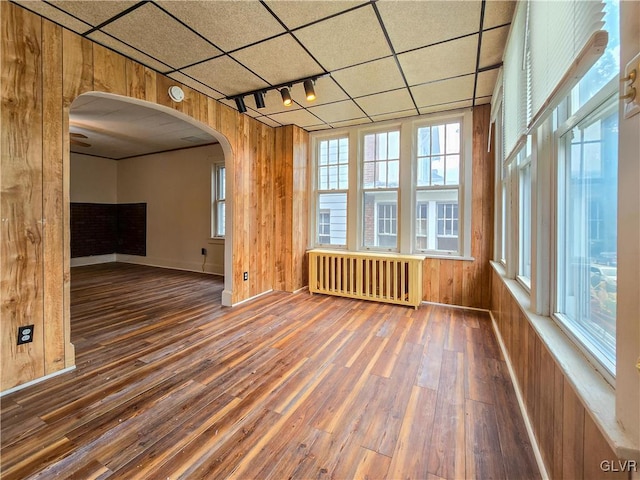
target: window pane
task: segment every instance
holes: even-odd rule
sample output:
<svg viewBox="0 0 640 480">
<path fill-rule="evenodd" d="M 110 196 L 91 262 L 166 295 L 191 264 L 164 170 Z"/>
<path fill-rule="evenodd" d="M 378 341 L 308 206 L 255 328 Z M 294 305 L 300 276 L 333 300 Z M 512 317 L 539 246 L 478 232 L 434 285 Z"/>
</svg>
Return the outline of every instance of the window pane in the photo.
<svg viewBox="0 0 640 480">
<path fill-rule="evenodd" d="M 388 137 L 388 159 L 399 159 L 400 156 L 399 151 L 399 131 L 395 131 L 393 132 L 389 132 Z"/>
<path fill-rule="evenodd" d="M 580 338 L 587 347 L 611 369 L 615 364 L 615 346 L 617 283 L 617 167 L 618 160 L 617 143 L 618 122 L 617 101 L 605 106 L 596 116 L 589 118 L 577 127 L 563 136 L 561 144 L 567 154 L 563 167 L 564 179 L 558 194 L 561 199 L 559 215 L 558 309 L 569 328 Z M 598 130 L 598 134 L 594 135 L 594 125 Z"/>
<path fill-rule="evenodd" d="M 444 177 L 445 173 L 444 162 L 444 157 L 432 157 L 431 164 L 431 185 L 444 185 Z"/>
<path fill-rule="evenodd" d="M 339 170 L 339 182 L 338 189 L 341 189 L 346 190 L 348 187 L 348 166 L 346 165 L 340 165 Z"/>
<path fill-rule="evenodd" d="M 432 148 L 431 155 L 438 155 L 444 153 L 445 135 L 445 126 L 443 125 L 432 126 Z"/>
<path fill-rule="evenodd" d="M 318 189 L 321 190 L 328 190 L 329 188 L 328 177 L 328 167 L 319 167 L 318 176 Z"/>
<path fill-rule="evenodd" d="M 217 225 L 216 232 L 217 236 L 225 236 L 225 201 L 219 201 L 217 209 Z"/>
<path fill-rule="evenodd" d="M 347 206 L 347 193 L 323 193 L 318 196 L 317 242 L 320 244 L 337 245 L 346 245 Z"/>
<path fill-rule="evenodd" d="M 378 247 L 391 248 L 395 249 L 397 245 L 397 191 L 386 192 L 365 192 L 363 199 L 363 243 L 365 247 Z"/>
<path fill-rule="evenodd" d="M 320 146 L 319 159 L 319 165 L 326 165 L 328 160 L 328 142 L 326 141 L 321 141 L 319 145 Z"/>
<path fill-rule="evenodd" d="M 429 190 L 417 190 L 416 195 L 416 225 L 415 250 L 430 250 L 434 251 L 441 250 L 459 252 L 459 243 L 458 239 L 459 231 L 458 189 Z"/>
<path fill-rule="evenodd" d="M 388 162 L 388 180 L 387 187 L 399 187 L 399 162 L 400 161 L 396 160 Z"/>
<path fill-rule="evenodd" d="M 418 129 L 418 156 L 423 156 L 430 155 L 431 150 L 430 149 L 430 135 L 431 131 L 430 127 L 423 127 Z"/>
<path fill-rule="evenodd" d="M 521 168 L 520 173 L 520 230 L 520 261 L 519 274 L 527 279 L 531 279 L 531 164 L 527 164 L 526 166 Z"/>
<path fill-rule="evenodd" d="M 460 123 L 455 123 L 446 125 L 446 153 L 460 153 Z"/>
<path fill-rule="evenodd" d="M 459 155 L 450 155 L 446 157 L 446 185 L 457 185 L 459 182 L 459 167 L 460 159 Z"/>
<path fill-rule="evenodd" d="M 417 186 L 428 186 L 430 183 L 430 156 L 425 158 L 418 158 L 417 163 Z"/>
<path fill-rule="evenodd" d="M 376 154 L 376 159 L 387 159 L 387 133 L 376 134 L 376 141 L 377 145 Z"/>
</svg>

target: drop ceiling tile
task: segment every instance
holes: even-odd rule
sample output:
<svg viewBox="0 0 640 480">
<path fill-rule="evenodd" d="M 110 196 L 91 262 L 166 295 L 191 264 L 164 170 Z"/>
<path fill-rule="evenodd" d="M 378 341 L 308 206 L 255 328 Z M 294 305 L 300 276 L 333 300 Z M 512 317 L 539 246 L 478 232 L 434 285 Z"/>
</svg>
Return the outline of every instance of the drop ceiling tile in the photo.
<svg viewBox="0 0 640 480">
<path fill-rule="evenodd" d="M 388 120 L 407 117 L 414 116 L 418 114 L 415 108 L 406 110 L 400 111 L 378 115 L 370 116 L 374 122 L 378 122 Z"/>
<path fill-rule="evenodd" d="M 294 85 L 291 91 L 292 100 L 306 107 L 311 106 L 326 104 L 348 99 L 348 97 L 331 76 L 326 76 L 316 80 L 314 88 L 316 93 L 316 99 L 311 103 L 307 102 L 303 84 Z"/>
<path fill-rule="evenodd" d="M 397 56 L 409 85 L 414 85 L 471 73 L 475 71 L 477 53 L 478 34 L 406 53 Z"/>
<path fill-rule="evenodd" d="M 147 3 L 141 7 L 109 24 L 102 29 L 122 41 L 175 68 L 179 68 L 217 55 L 221 52 L 151 3 Z"/>
<path fill-rule="evenodd" d="M 456 37 L 478 32 L 480 22 L 481 2 L 463 1 L 405 1 L 389 0 L 387 1 L 377 1 L 377 6 L 396 53 L 444 41 Z"/>
<path fill-rule="evenodd" d="M 337 71 L 332 73 L 332 77 L 342 86 L 351 97 L 358 97 L 374 93 L 402 88 L 405 84 L 396 62 L 393 57 L 388 57 L 383 59 L 377 60 Z"/>
<path fill-rule="evenodd" d="M 280 24 L 259 2 L 211 0 L 207 1 L 162 1 L 158 2 L 161 6 L 212 42 L 224 51 L 228 51 L 249 45 L 284 32 L 284 28 Z"/>
<path fill-rule="evenodd" d="M 334 128 L 339 128 L 357 125 L 372 123 L 371 120 L 365 117 L 360 117 L 362 118 L 353 119 L 345 121 L 331 122 L 331 126 Z"/>
<path fill-rule="evenodd" d="M 323 124 L 314 125 L 305 127 L 305 131 L 306 130 L 310 132 L 315 131 L 327 130 L 331 128 L 331 126 L 323 123 Z"/>
<path fill-rule="evenodd" d="M 77 33 L 83 33 L 91 29 L 91 25 L 79 20 L 64 12 L 42 1 L 28 0 L 17 0 L 15 3 L 31 11 L 71 30 Z"/>
<path fill-rule="evenodd" d="M 269 126 L 274 127 L 278 127 L 282 125 L 267 116 L 260 116 L 255 119 Z"/>
<path fill-rule="evenodd" d="M 299 109 L 275 114 L 268 116 L 273 120 L 283 125 L 287 125 L 292 124 L 297 125 L 303 128 L 308 125 L 316 125 L 321 122 L 318 118 L 305 109 Z"/>
<path fill-rule="evenodd" d="M 170 66 L 163 63 L 127 45 L 105 33 L 100 31 L 96 31 L 87 36 L 87 38 L 116 51 L 142 64 L 162 73 L 172 70 Z"/>
<path fill-rule="evenodd" d="M 478 105 L 489 104 L 491 101 L 491 96 L 485 96 L 481 97 L 477 97 L 476 100 L 475 104 Z"/>
<path fill-rule="evenodd" d="M 443 104 L 420 108 L 420 113 L 423 114 L 444 112 L 463 108 L 467 108 L 472 106 L 472 100 L 465 100 L 467 101 L 452 102 Z"/>
<path fill-rule="evenodd" d="M 223 56 L 190 67 L 183 70 L 184 73 L 227 96 L 267 87 L 268 85 L 258 77 L 229 57 Z"/>
<path fill-rule="evenodd" d="M 474 75 L 467 75 L 467 76 L 450 79 L 417 86 L 411 88 L 412 93 L 418 107 L 424 107 L 471 99 L 473 94 Z M 423 108 L 420 108 L 421 113 Z"/>
<path fill-rule="evenodd" d="M 477 84 L 476 89 L 476 98 L 481 97 L 488 96 L 490 97 L 493 93 L 496 80 L 498 75 L 499 69 L 494 69 L 488 71 L 482 72 L 478 74 Z"/>
<path fill-rule="evenodd" d="M 413 108 L 414 114 L 417 113 L 410 95 L 407 89 L 403 88 L 398 90 L 362 97 L 355 100 L 358 104 L 369 116 L 385 114 Z"/>
<path fill-rule="evenodd" d="M 316 115 L 323 121 L 330 123 L 345 121 L 365 116 L 362 110 L 351 100 L 348 100 L 339 102 L 307 108 L 308 110 Z"/>
<path fill-rule="evenodd" d="M 94 1 L 86 0 L 80 1 L 57 0 L 48 2 L 95 27 L 126 10 L 139 2 L 128 0 L 116 1 L 110 0 Z"/>
<path fill-rule="evenodd" d="M 292 36 L 287 34 L 257 44 L 232 53 L 231 56 L 273 85 L 284 83 L 310 76 L 323 73 L 322 69 L 312 57 L 308 55 L 305 51 Z"/>
<path fill-rule="evenodd" d="M 326 70 L 333 70 L 379 58 L 385 57 L 391 54 L 388 44 L 372 7 L 367 6 L 353 11 L 342 14 L 296 31 L 295 35 L 321 64 Z"/>
<path fill-rule="evenodd" d="M 291 29 L 331 16 L 365 3 L 364 1 L 345 1 L 341 0 L 329 1 L 317 1 L 312 3 L 308 1 L 293 1 L 269 0 L 265 3 L 278 17 L 282 21 Z"/>
<path fill-rule="evenodd" d="M 494 65 L 501 63 L 506 42 L 509 30 L 509 26 L 503 27 L 483 32 L 479 67 L 481 68 Z"/>
<path fill-rule="evenodd" d="M 500 25 L 511 23 L 516 2 L 512 1 L 493 0 L 486 3 L 483 27 L 485 29 L 494 27 Z"/>
<path fill-rule="evenodd" d="M 180 72 L 175 72 L 168 75 L 169 77 L 174 79 L 192 88 L 197 91 L 215 99 L 223 98 L 223 95 L 219 92 Z"/>
</svg>

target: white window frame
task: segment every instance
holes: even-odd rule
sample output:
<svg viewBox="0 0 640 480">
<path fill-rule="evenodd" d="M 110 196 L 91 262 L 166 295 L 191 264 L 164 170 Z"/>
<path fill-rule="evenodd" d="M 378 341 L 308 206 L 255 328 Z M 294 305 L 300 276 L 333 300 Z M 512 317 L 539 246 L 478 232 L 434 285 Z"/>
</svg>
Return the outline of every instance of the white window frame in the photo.
<svg viewBox="0 0 640 480">
<path fill-rule="evenodd" d="M 225 207 L 225 217 L 226 215 L 226 195 L 221 195 L 221 191 L 226 192 L 226 169 L 224 163 L 217 163 L 212 166 L 212 198 L 211 221 L 211 238 L 222 239 L 225 237 L 226 230 L 225 229 L 224 218 L 219 218 L 218 212 L 221 205 Z M 225 186 L 221 186 L 221 182 L 225 182 Z M 224 172 L 224 179 L 221 173 Z"/>
</svg>

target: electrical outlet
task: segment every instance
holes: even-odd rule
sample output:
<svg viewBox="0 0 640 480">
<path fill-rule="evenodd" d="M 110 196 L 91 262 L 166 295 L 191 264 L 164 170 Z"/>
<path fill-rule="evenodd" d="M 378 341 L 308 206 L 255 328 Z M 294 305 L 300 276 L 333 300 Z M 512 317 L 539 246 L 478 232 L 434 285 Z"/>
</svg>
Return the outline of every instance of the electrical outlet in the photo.
<svg viewBox="0 0 640 480">
<path fill-rule="evenodd" d="M 246 281 L 248 280 L 248 272 L 244 272 L 243 275 L 243 280 Z"/>
<path fill-rule="evenodd" d="M 207 255 L 207 250 L 206 248 L 202 248 L 201 250 L 201 254 L 205 256 Z"/>
<path fill-rule="evenodd" d="M 29 343 L 33 341 L 33 335 L 34 325 L 29 325 L 23 326 L 18 327 L 17 345 Z"/>
</svg>

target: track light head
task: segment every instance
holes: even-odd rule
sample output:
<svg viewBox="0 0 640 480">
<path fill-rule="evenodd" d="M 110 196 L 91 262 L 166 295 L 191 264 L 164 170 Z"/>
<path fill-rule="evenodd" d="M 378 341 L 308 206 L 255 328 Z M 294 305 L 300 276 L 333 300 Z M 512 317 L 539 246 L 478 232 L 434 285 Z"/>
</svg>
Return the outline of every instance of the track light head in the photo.
<svg viewBox="0 0 640 480">
<path fill-rule="evenodd" d="M 316 98 L 316 96 L 314 88 L 314 82 L 312 79 L 308 79 L 303 82 L 307 101 L 314 101 Z"/>
<path fill-rule="evenodd" d="M 288 107 L 292 105 L 292 100 L 289 89 L 288 87 L 285 87 L 280 90 L 283 102 L 283 105 Z"/>
<path fill-rule="evenodd" d="M 237 109 L 240 113 L 244 113 L 247 111 L 246 106 L 244 102 L 244 97 L 236 97 L 235 100 L 236 105 Z"/>
<path fill-rule="evenodd" d="M 254 98 L 256 106 L 259 109 L 265 108 L 265 103 L 264 98 L 265 92 L 257 92 L 255 93 L 254 94 Z"/>
</svg>

